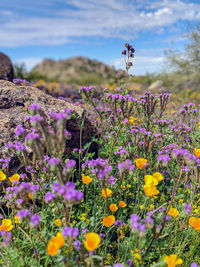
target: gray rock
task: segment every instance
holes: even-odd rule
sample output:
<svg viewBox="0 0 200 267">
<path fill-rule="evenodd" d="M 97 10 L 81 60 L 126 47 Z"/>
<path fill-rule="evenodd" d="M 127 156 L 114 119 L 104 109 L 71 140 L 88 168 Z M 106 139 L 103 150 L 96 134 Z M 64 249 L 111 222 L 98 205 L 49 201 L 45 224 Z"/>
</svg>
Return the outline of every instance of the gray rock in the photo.
<svg viewBox="0 0 200 267">
<path fill-rule="evenodd" d="M 60 112 L 67 108 L 71 110 L 77 116 L 73 117 L 67 121 L 66 129 L 72 134 L 71 140 L 67 141 L 65 151 L 66 155 L 71 159 L 71 151 L 75 148 L 80 148 L 80 127 L 81 117 L 83 113 L 82 108 L 73 105 L 63 100 L 60 100 L 46 94 L 37 88 L 25 86 L 18 86 L 13 83 L 4 80 L 0 80 L 0 158 L 6 156 L 6 145 L 11 142 L 13 143 L 18 140 L 15 135 L 15 129 L 17 125 L 24 123 L 24 118 L 27 114 L 27 110 L 31 104 L 39 104 L 42 108 L 46 115 L 51 112 Z M 86 118 L 82 135 L 82 143 L 83 145 L 91 141 L 91 138 L 96 135 L 95 129 L 88 119 Z M 91 147 L 91 152 L 97 151 L 97 146 L 94 142 Z M 14 154 L 12 158 L 13 165 L 17 165 L 17 160 Z"/>
<path fill-rule="evenodd" d="M 1 52 L 0 53 L 0 79 L 11 81 L 13 80 L 14 76 L 14 72 L 12 63 L 9 57 Z"/>
</svg>

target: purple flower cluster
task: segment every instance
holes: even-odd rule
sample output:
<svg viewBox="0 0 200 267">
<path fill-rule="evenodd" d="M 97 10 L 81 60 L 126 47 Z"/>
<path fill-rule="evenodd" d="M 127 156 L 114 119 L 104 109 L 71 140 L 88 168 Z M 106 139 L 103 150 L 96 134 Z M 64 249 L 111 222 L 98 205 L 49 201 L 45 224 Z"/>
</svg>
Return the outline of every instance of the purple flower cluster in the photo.
<svg viewBox="0 0 200 267">
<path fill-rule="evenodd" d="M 22 219 L 28 217 L 32 216 L 31 215 L 31 212 L 30 211 L 26 209 L 23 209 L 19 211 L 16 216 L 22 218 Z"/>
<path fill-rule="evenodd" d="M 191 214 L 191 204 L 185 203 L 187 204 L 184 204 L 185 211 L 189 214 L 190 212 Z"/>
<path fill-rule="evenodd" d="M 76 238 L 79 234 L 79 232 L 78 228 L 74 227 L 76 228 L 69 227 L 71 226 L 66 226 L 63 230 L 63 234 L 64 236 L 68 236 Z"/>
<path fill-rule="evenodd" d="M 54 167 L 60 163 L 60 159 L 56 158 L 52 158 L 50 159 L 49 160 L 49 165 Z"/>
<path fill-rule="evenodd" d="M 135 214 L 131 214 L 130 218 L 131 220 L 131 224 L 133 231 L 138 231 L 144 233 L 146 232 L 146 226 L 147 225 L 140 223 L 141 218 Z"/>
<path fill-rule="evenodd" d="M 112 166 L 108 165 L 108 160 L 104 160 L 100 158 L 99 158 L 95 160 L 90 160 L 83 164 L 82 167 L 84 170 L 87 167 L 91 168 L 91 172 L 94 173 L 96 173 L 98 178 L 101 179 L 105 178 L 109 173 L 110 172 L 112 171 Z"/>
<path fill-rule="evenodd" d="M 39 139 L 39 134 L 35 133 L 28 133 L 25 138 L 26 141 L 30 140 L 33 141 L 31 140 Z"/>
<path fill-rule="evenodd" d="M 94 86 L 89 86 L 87 87 L 80 87 L 80 91 L 90 91 L 94 89 L 96 87 Z"/>
<path fill-rule="evenodd" d="M 77 240 L 73 242 L 73 245 L 76 249 L 78 252 L 80 249 L 80 247 L 82 243 L 78 240 Z"/>
<path fill-rule="evenodd" d="M 130 153 L 121 146 L 119 147 L 118 147 L 117 151 L 114 152 L 115 155 L 122 155 Z"/>
<path fill-rule="evenodd" d="M 127 159 L 127 160 L 123 162 L 118 164 L 117 167 L 119 170 L 125 170 L 125 169 L 130 171 L 134 171 L 135 167 L 130 160 Z"/>
<path fill-rule="evenodd" d="M 31 194 L 33 194 L 38 191 L 40 187 L 38 186 L 40 185 L 36 185 L 29 183 L 31 182 L 22 182 L 19 186 L 11 187 L 7 187 L 6 190 L 7 195 L 9 192 L 9 198 L 18 198 L 16 197 L 22 193 L 26 193 L 27 195 L 30 191 Z M 6 195 L 5 197 L 7 197 Z"/>
<path fill-rule="evenodd" d="M 5 168 L 9 166 L 9 162 L 12 160 L 9 158 L 5 158 L 7 159 L 0 159 L 0 166 L 3 168 Z"/>
<path fill-rule="evenodd" d="M 14 78 L 13 80 L 13 84 L 14 83 L 18 85 L 24 84 L 29 85 L 30 85 L 30 82 L 25 80 L 26 79 Z"/>
<path fill-rule="evenodd" d="M 10 241 L 12 237 L 12 233 L 11 232 L 1 231 L 1 236 L 3 237 L 3 241 L 6 246 L 8 246 Z"/>
<path fill-rule="evenodd" d="M 83 197 L 83 193 L 81 191 L 77 190 L 75 190 L 75 184 L 72 182 L 68 182 L 64 185 L 61 185 L 57 182 L 52 186 L 52 190 L 60 196 L 62 196 L 68 201 L 74 201 L 78 202 L 81 201 L 82 197 Z M 51 202 L 55 197 L 56 199 L 56 194 L 55 194 L 51 192 L 47 192 L 47 193 L 45 196 L 45 201 L 47 202 Z"/>
<path fill-rule="evenodd" d="M 36 214 L 35 214 L 31 216 L 30 219 L 31 223 L 35 226 L 37 226 L 38 225 L 40 220 L 41 220 L 41 216 Z"/>
<path fill-rule="evenodd" d="M 15 133 L 16 136 L 18 137 L 25 133 L 26 133 L 26 131 L 23 127 L 22 125 L 17 125 Z"/>
</svg>

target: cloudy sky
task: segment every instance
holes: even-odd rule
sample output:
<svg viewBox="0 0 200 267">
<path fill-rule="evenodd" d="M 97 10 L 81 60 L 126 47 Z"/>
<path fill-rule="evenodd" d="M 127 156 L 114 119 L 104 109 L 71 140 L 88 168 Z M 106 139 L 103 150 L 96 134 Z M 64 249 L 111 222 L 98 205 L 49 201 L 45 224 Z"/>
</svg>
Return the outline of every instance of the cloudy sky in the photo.
<svg viewBox="0 0 200 267">
<path fill-rule="evenodd" d="M 124 68 L 123 59 L 121 52 L 125 43 L 128 42 L 132 44 L 136 50 L 133 71 L 135 75 L 158 71 L 163 67 L 164 57 L 163 51 L 172 47 L 182 50 L 187 39 L 184 34 L 190 27 L 194 27 L 200 20 L 200 0 L 103 0 L 99 1 L 95 0 L 50 0 L 46 1 L 38 0 L 0 0 L 0 50 L 10 56 L 13 62 L 18 63 L 25 62 L 29 70 L 44 58 L 63 59 L 75 56 L 84 56 L 95 59 L 116 67 Z"/>
</svg>

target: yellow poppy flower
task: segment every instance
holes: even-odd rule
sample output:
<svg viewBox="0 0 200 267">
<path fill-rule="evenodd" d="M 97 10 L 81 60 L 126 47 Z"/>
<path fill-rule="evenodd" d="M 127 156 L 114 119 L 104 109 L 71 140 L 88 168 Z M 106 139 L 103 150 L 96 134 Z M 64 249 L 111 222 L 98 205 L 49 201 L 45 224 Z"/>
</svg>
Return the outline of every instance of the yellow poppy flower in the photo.
<svg viewBox="0 0 200 267">
<path fill-rule="evenodd" d="M 144 192 L 145 192 L 147 196 L 151 197 L 156 195 L 159 194 L 159 191 L 154 185 L 150 186 L 144 185 L 143 190 L 144 188 Z"/>
<path fill-rule="evenodd" d="M 9 219 L 4 219 L 3 218 L 2 223 L 0 226 L 0 230 L 3 231 L 7 231 L 7 232 L 12 230 L 14 226 L 12 225 L 12 221 Z"/>
<path fill-rule="evenodd" d="M 60 219 L 56 219 L 54 222 L 56 226 L 60 227 L 62 225 L 62 221 Z"/>
<path fill-rule="evenodd" d="M 162 174 L 158 172 L 154 172 L 156 173 L 153 173 L 153 177 L 156 178 L 158 182 L 162 181 L 164 178 Z"/>
<path fill-rule="evenodd" d="M 176 254 L 172 254 L 168 256 L 165 256 L 164 260 L 167 264 L 168 267 L 174 267 L 178 265 L 183 264 L 183 260 L 181 258 L 177 259 L 177 255 Z"/>
<path fill-rule="evenodd" d="M 101 240 L 100 236 L 96 233 L 90 232 L 91 233 L 87 233 L 86 236 L 86 241 L 83 241 L 83 243 L 86 249 L 90 252 L 95 250 L 99 245 L 101 241 Z"/>
<path fill-rule="evenodd" d="M 149 187 L 152 186 L 156 186 L 158 183 L 157 177 L 156 179 L 154 176 L 150 175 L 145 175 L 144 179 L 145 177 L 145 185 Z"/>
<path fill-rule="evenodd" d="M 194 151 L 193 151 L 196 157 L 200 158 L 200 149 L 194 148 Z"/>
<path fill-rule="evenodd" d="M 18 182 L 20 178 L 20 175 L 19 174 L 15 174 L 8 178 L 10 181 L 10 182 L 14 183 L 12 182 Z"/>
<path fill-rule="evenodd" d="M 14 221 L 16 224 L 20 224 L 21 223 L 20 219 L 21 217 L 14 216 Z"/>
<path fill-rule="evenodd" d="M 2 181 L 6 179 L 6 175 L 1 171 L 0 172 L 0 181 Z"/>
<path fill-rule="evenodd" d="M 110 197 L 112 194 L 112 190 L 111 190 L 108 188 L 104 189 L 102 189 L 102 196 L 105 198 Z"/>
<path fill-rule="evenodd" d="M 141 169 L 146 165 L 147 161 L 148 160 L 143 158 L 139 158 L 135 160 L 136 166 L 140 169 Z"/>
</svg>

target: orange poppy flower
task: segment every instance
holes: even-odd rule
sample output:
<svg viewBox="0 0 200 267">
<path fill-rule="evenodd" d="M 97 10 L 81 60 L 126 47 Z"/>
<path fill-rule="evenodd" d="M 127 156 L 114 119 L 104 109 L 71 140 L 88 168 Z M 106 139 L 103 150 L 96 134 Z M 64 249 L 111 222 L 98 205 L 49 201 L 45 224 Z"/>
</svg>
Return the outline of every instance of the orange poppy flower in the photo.
<svg viewBox="0 0 200 267">
<path fill-rule="evenodd" d="M 110 210 L 113 212 L 117 211 L 118 209 L 117 205 L 115 204 L 111 204 L 110 206 Z"/>
<path fill-rule="evenodd" d="M 200 149 L 194 148 L 194 151 L 193 151 L 196 157 L 200 158 Z"/>
<path fill-rule="evenodd" d="M 113 215 L 109 215 L 111 216 L 103 217 L 103 222 L 104 226 L 109 227 L 111 227 L 115 222 L 115 216 Z"/>
<path fill-rule="evenodd" d="M 200 230 L 200 218 L 192 217 L 190 218 L 189 219 L 189 225 L 191 226 L 196 230 Z"/>
<path fill-rule="evenodd" d="M 83 243 L 86 249 L 90 252 L 95 250 L 99 245 L 101 241 L 101 240 L 100 236 L 96 233 L 90 232 L 92 233 L 87 233 L 86 236 L 86 241 L 83 241 Z"/>
<path fill-rule="evenodd" d="M 123 201 L 119 201 L 119 206 L 123 208 L 124 208 L 128 205 Z"/>
<path fill-rule="evenodd" d="M 176 208 L 170 208 L 169 213 L 168 211 L 168 215 L 173 217 L 176 218 L 178 216 L 179 212 Z"/>
<path fill-rule="evenodd" d="M 123 239 L 124 237 L 122 230 L 120 230 L 120 239 Z"/>
<path fill-rule="evenodd" d="M 48 255 L 54 256 L 57 255 L 58 251 L 59 251 L 59 247 L 58 244 L 52 241 L 51 241 L 48 243 L 47 250 Z"/>
<path fill-rule="evenodd" d="M 168 267 L 174 267 L 178 265 L 183 263 L 183 260 L 181 258 L 177 259 L 177 255 L 176 254 L 172 254 L 168 256 L 165 256 L 164 260 L 167 264 Z"/>
<path fill-rule="evenodd" d="M 58 232 L 55 237 L 53 237 L 51 241 L 57 244 L 59 248 L 59 249 L 63 247 L 65 242 L 65 241 L 62 234 L 59 232 Z"/>
<path fill-rule="evenodd" d="M 146 165 L 147 161 L 148 160 L 143 158 L 139 158 L 135 160 L 136 166 L 140 169 L 141 169 Z"/>
<path fill-rule="evenodd" d="M 87 185 L 91 183 L 92 182 L 92 178 L 89 176 L 85 176 L 83 173 L 82 176 L 82 182 Z"/>
</svg>

